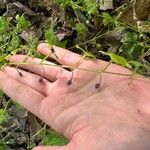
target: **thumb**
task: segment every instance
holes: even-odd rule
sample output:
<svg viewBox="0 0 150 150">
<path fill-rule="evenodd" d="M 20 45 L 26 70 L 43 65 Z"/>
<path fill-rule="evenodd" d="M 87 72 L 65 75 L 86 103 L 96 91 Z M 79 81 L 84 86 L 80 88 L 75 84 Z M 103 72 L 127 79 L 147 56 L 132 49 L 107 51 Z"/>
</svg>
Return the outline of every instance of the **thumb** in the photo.
<svg viewBox="0 0 150 150">
<path fill-rule="evenodd" d="M 32 149 L 33 150 L 70 150 L 66 147 L 68 146 L 39 146 Z"/>
</svg>

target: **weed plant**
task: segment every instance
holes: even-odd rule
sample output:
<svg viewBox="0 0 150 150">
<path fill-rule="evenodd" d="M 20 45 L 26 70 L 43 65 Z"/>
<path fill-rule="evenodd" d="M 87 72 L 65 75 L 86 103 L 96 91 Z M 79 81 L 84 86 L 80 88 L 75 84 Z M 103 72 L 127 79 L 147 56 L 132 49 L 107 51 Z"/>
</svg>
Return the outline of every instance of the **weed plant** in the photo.
<svg viewBox="0 0 150 150">
<path fill-rule="evenodd" d="M 99 11 L 99 4 L 94 0 L 55 0 L 51 1 L 49 0 L 45 0 L 44 3 L 40 0 L 40 5 L 48 4 L 52 5 L 55 4 L 59 4 L 62 9 L 67 12 L 73 11 L 73 15 L 66 15 L 67 22 L 71 25 L 73 30 L 77 33 L 76 37 L 82 37 L 84 42 L 79 42 L 75 43 L 72 47 L 68 47 L 67 45 L 69 41 L 68 39 L 66 40 L 60 41 L 57 36 L 56 32 L 57 28 L 57 23 L 52 23 L 48 28 L 43 30 L 43 36 L 40 40 L 44 40 L 50 44 L 68 48 L 71 49 L 77 49 L 82 54 L 82 58 L 89 57 L 95 60 L 97 59 L 97 55 L 94 54 L 91 49 L 91 46 L 95 48 L 100 57 L 106 56 L 110 61 L 110 63 L 115 63 L 122 66 L 127 68 L 133 71 L 133 73 L 126 76 L 131 76 L 136 73 L 147 76 L 150 74 L 150 62 L 145 58 L 150 57 L 150 44 L 149 46 L 150 38 L 147 34 L 140 32 L 137 27 L 129 25 L 125 23 L 120 22 L 119 19 L 121 17 L 120 13 L 113 15 L 109 13 Z M 24 44 L 20 36 L 21 33 L 31 27 L 33 26 L 28 19 L 26 19 L 24 15 L 17 15 L 15 18 L 15 24 L 14 22 L 14 18 L 8 17 L 8 18 L 0 16 L 0 69 L 10 64 L 7 59 L 12 55 L 17 54 L 25 54 L 32 57 L 38 57 L 43 59 L 39 65 L 44 64 L 44 60 L 48 58 L 41 55 L 36 52 L 36 48 L 39 42 L 39 40 L 35 37 L 29 37 L 28 42 Z M 127 30 L 122 34 L 119 48 L 112 51 L 107 51 L 103 46 L 99 39 L 103 37 L 122 29 Z M 67 143 L 66 139 L 61 136 L 53 131 L 48 131 L 48 135 L 46 130 L 45 125 L 36 135 L 32 137 L 34 139 L 38 135 L 44 137 L 42 143 L 48 145 L 62 145 Z M 94 19 L 96 16 L 102 20 L 101 30 L 96 33 L 93 37 L 89 39 L 88 36 L 90 30 L 93 29 Z M 9 117 L 6 107 L 0 109 L 0 124 L 7 121 Z M 100 81 L 95 85 L 95 89 L 100 88 L 100 84 L 102 79 L 100 74 L 105 73 L 108 66 L 103 70 L 95 70 L 94 72 L 100 75 Z M 72 84 L 73 72 L 72 75 L 66 84 L 69 86 Z M 32 140 L 28 146 L 28 150 L 35 146 Z M 4 141 L 0 141 L 0 149 L 5 148 Z M 93 71 L 92 68 L 83 68 L 84 71 Z M 125 74 L 120 73 L 106 72 L 110 74 L 123 75 Z M 80 68 L 72 68 L 72 66 L 64 66 L 71 70 Z M 84 16 L 83 19 L 79 18 L 78 12 Z M 56 67 L 65 67 L 60 65 L 56 65 Z M 0 132 L 4 129 L 0 126 Z M 5 97 L 2 92 L 0 96 Z M 42 78 L 38 81 L 42 83 Z M 55 51 L 52 52 L 55 54 Z"/>
</svg>

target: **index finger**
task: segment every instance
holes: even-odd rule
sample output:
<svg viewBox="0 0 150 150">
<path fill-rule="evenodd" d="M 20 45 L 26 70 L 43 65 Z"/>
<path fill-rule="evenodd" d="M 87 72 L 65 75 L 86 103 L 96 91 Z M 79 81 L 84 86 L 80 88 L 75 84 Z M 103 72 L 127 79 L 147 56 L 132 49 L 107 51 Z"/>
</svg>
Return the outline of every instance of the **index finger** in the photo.
<svg viewBox="0 0 150 150">
<path fill-rule="evenodd" d="M 66 49 L 58 47 L 53 45 L 53 46 L 50 45 L 45 43 L 41 43 L 41 45 L 40 43 L 37 49 L 38 51 L 39 52 L 43 54 L 48 56 L 49 57 L 54 59 L 60 63 L 64 65 L 70 65 L 75 66 L 73 65 L 78 65 L 78 63 L 80 63 L 84 61 L 82 58 L 82 56 L 78 54 L 72 52 Z"/>
</svg>

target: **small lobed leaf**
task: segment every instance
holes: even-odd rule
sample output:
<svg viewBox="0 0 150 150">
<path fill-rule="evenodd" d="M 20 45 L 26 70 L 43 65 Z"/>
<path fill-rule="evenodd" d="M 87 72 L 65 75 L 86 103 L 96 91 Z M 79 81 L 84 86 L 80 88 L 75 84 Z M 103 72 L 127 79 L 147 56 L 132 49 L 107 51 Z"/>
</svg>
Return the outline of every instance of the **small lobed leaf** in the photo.
<svg viewBox="0 0 150 150">
<path fill-rule="evenodd" d="M 77 23 L 75 26 L 76 32 L 77 30 L 78 35 L 81 35 L 85 37 L 86 35 L 86 26 L 82 23 Z"/>
<path fill-rule="evenodd" d="M 110 25 L 117 24 L 116 19 L 110 16 L 108 13 L 104 12 L 102 14 L 103 22 L 104 26 Z"/>
<path fill-rule="evenodd" d="M 93 15 L 97 13 L 97 4 L 95 0 L 86 0 L 82 1 L 84 2 L 83 6 L 87 7 L 85 8 L 89 16 L 90 15 L 92 14 Z"/>
<path fill-rule="evenodd" d="M 45 136 L 43 140 L 42 139 L 42 144 L 47 145 L 56 146 L 60 146 L 65 145 L 69 142 L 68 141 L 65 137 L 58 133 L 53 130 L 50 130 L 49 134 Z"/>
<path fill-rule="evenodd" d="M 122 66 L 126 66 L 127 62 L 127 61 L 124 57 L 117 55 L 113 53 L 109 53 L 108 55 L 109 55 L 112 61 Z"/>
<path fill-rule="evenodd" d="M 122 40 L 123 44 L 125 42 L 126 44 L 126 42 L 130 43 L 134 43 L 137 42 L 138 38 L 138 37 L 137 33 L 133 32 L 128 32 L 126 34 L 125 32 L 123 39 Z"/>
<path fill-rule="evenodd" d="M 31 26 L 31 23 L 22 15 L 23 16 L 16 15 L 16 23 L 17 21 L 16 28 L 16 32 L 20 32 L 26 29 Z"/>
<path fill-rule="evenodd" d="M 112 62 L 115 62 L 117 64 L 122 65 L 120 66 L 131 68 L 131 67 L 128 62 L 125 58 L 114 53 L 107 53 L 102 51 L 98 51 L 105 55 L 109 56 Z"/>
<path fill-rule="evenodd" d="M 85 51 L 83 55 L 86 57 L 92 58 L 96 60 L 96 59 L 95 55 L 91 52 L 89 51 Z"/>
<path fill-rule="evenodd" d="M 9 21 L 8 21 L 2 17 L 0 15 L 0 35 L 1 35 L 7 32 L 9 28 Z"/>
<path fill-rule="evenodd" d="M 49 28 L 45 33 L 45 38 L 48 43 L 52 45 L 57 45 L 58 44 L 58 40 L 57 37 L 54 32 L 53 28 Z"/>
<path fill-rule="evenodd" d="M 7 55 L 3 55 L 1 56 L 0 57 L 0 68 L 5 64 L 8 62 L 7 57 Z"/>
<path fill-rule="evenodd" d="M 143 43 L 138 41 L 138 37 L 137 33 L 133 32 L 129 32 L 125 33 L 125 34 L 121 42 L 122 42 L 122 46 L 120 48 L 120 52 L 122 52 L 123 56 L 127 57 L 128 59 L 132 60 L 136 59 L 143 53 L 144 49 Z"/>
<path fill-rule="evenodd" d="M 7 122 L 9 117 L 9 116 L 6 110 L 2 109 L 0 109 L 0 123 Z"/>
<path fill-rule="evenodd" d="M 17 49 L 20 45 L 20 40 L 18 36 L 16 35 L 14 35 L 11 40 L 9 44 L 8 51 L 12 51 Z"/>
</svg>

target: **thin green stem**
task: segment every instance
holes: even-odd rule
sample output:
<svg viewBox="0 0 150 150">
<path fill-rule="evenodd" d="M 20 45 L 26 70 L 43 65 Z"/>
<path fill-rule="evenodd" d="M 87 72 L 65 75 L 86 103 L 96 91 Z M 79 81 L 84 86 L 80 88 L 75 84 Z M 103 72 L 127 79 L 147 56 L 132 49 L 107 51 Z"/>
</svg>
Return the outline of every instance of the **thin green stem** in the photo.
<svg viewBox="0 0 150 150">
<path fill-rule="evenodd" d="M 98 70 L 85 68 L 76 67 L 75 69 L 84 71 L 91 72 L 98 74 L 105 73 L 106 74 L 110 74 L 120 76 L 128 76 L 129 77 L 133 75 L 133 73 L 119 73 L 107 71 L 106 72 L 107 66 L 106 69 L 102 70 Z M 72 67 L 70 66 L 62 65 L 52 64 L 42 63 L 42 65 L 50 66 L 57 67 L 67 68 L 69 69 Z M 9 65 L 18 65 L 16 64 L 25 65 L 30 65 L 28 64 L 33 65 L 40 65 L 35 63 L 29 63 L 23 62 L 21 63 L 9 63 Z M 136 77 L 140 78 L 144 78 L 144 77 L 145 76 L 135 74 Z M 149 78 L 150 77 L 145 77 L 145 78 Z M 108 67 L 110 65 L 109 63 Z"/>
<path fill-rule="evenodd" d="M 32 140 L 39 134 L 44 130 L 45 132 L 46 128 L 47 125 L 45 124 L 37 133 L 32 136 L 30 140 Z"/>
</svg>

